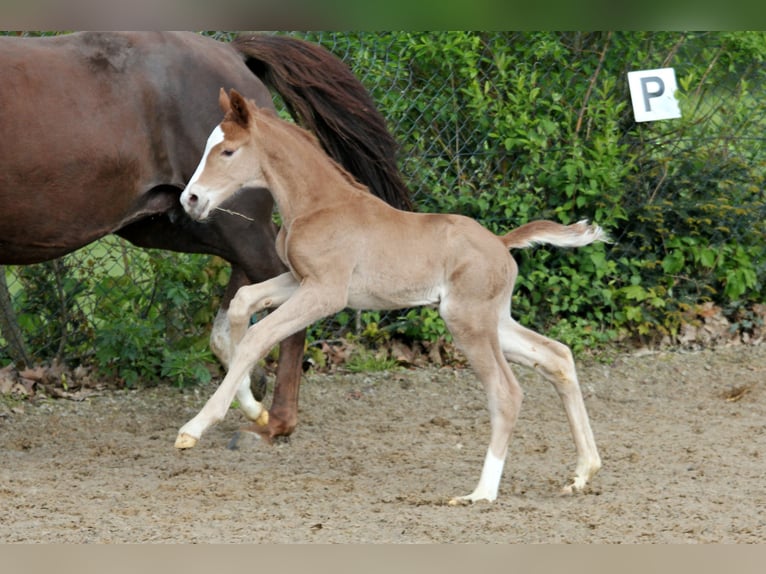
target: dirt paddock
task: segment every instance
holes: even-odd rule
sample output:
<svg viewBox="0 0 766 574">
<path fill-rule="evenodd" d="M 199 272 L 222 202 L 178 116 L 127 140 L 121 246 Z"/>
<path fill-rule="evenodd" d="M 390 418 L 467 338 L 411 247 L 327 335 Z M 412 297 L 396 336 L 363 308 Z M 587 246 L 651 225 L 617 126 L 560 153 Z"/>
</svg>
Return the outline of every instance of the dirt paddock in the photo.
<svg viewBox="0 0 766 574">
<path fill-rule="evenodd" d="M 539 543 L 764 542 L 766 534 L 766 346 L 737 346 L 691 353 L 673 352 L 619 357 L 610 363 L 580 362 L 579 373 L 604 465 L 588 493 L 567 497 L 557 494 L 575 465 L 574 449 L 562 406 L 552 387 L 529 371 L 516 368 L 526 394 L 497 501 L 456 508 L 445 504 L 452 496 L 469 493 L 477 482 L 490 430 L 484 395 L 470 370 L 420 369 L 371 374 L 307 375 L 302 385 L 300 426 L 289 441 L 270 446 L 243 435 L 235 451 L 226 447 L 244 419 L 234 410 L 191 451 L 179 452 L 172 447 L 177 430 L 204 402 L 214 387 L 179 390 L 168 387 L 126 391 L 104 391 L 80 401 L 41 399 L 16 404 L 0 403 L 0 542 L 338 542 L 411 543 L 436 542 Z"/>
</svg>

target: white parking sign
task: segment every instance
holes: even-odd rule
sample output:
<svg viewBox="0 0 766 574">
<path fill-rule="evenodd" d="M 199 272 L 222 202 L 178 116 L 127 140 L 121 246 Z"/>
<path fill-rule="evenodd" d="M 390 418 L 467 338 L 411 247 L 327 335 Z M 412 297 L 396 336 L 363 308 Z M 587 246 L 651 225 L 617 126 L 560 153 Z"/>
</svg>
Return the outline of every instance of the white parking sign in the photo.
<svg viewBox="0 0 766 574">
<path fill-rule="evenodd" d="M 628 73 L 628 80 L 634 112 L 636 122 L 642 122 L 676 118 L 681 118 L 681 113 L 675 94 L 677 87 L 675 73 L 673 68 L 663 68 L 651 70 L 635 71 Z"/>
</svg>

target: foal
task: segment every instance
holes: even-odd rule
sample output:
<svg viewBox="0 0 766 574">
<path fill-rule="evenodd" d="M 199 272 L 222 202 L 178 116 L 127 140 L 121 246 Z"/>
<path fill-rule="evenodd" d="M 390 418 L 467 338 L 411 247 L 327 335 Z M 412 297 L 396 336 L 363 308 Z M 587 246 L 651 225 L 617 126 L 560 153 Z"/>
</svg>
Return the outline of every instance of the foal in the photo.
<svg viewBox="0 0 766 574">
<path fill-rule="evenodd" d="M 487 392 L 491 419 L 491 437 L 478 485 L 472 493 L 452 501 L 495 500 L 511 435 L 521 405 L 522 391 L 507 362 L 511 360 L 534 368 L 553 383 L 564 404 L 578 454 L 575 475 L 563 489 L 568 492 L 582 490 L 601 465 L 569 348 L 523 327 L 510 317 L 510 303 L 517 267 L 508 250 L 538 243 L 575 247 L 606 239 L 600 227 L 582 222 L 567 226 L 549 221 L 535 221 L 499 237 L 468 217 L 456 215 L 410 213 L 395 209 L 372 195 L 322 151 L 311 134 L 244 99 L 233 89 L 228 96 L 222 89 L 219 100 L 226 117 L 210 136 L 204 157 L 182 196 L 182 205 L 193 218 L 204 219 L 222 202 L 242 187 L 270 189 L 283 220 L 277 239 L 277 252 L 290 271 L 273 279 L 240 289 L 230 307 L 231 339 L 236 346 L 228 372 L 218 389 L 198 414 L 180 429 L 175 447 L 192 448 L 205 430 L 224 417 L 244 374 L 276 344 L 289 335 L 346 307 L 383 310 L 424 305 L 437 306 L 455 341 L 469 361 Z M 251 313 L 274 306 L 278 308 L 248 329 Z"/>
</svg>

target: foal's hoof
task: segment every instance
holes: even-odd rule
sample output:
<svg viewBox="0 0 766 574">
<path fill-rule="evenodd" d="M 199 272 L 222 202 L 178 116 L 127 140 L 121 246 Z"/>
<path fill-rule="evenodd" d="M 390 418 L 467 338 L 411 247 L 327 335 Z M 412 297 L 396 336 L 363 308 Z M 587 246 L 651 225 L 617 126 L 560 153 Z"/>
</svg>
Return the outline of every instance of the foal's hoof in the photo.
<svg viewBox="0 0 766 574">
<path fill-rule="evenodd" d="M 269 413 L 267 409 L 263 409 L 261 413 L 254 421 L 255 425 L 264 427 L 268 425 L 269 421 Z"/>
<path fill-rule="evenodd" d="M 473 502 L 470 498 L 466 497 L 455 497 L 447 502 L 448 506 L 467 506 L 473 504 Z"/>
<path fill-rule="evenodd" d="M 198 439 L 186 433 L 181 433 L 183 434 L 179 434 L 175 442 L 175 448 L 180 449 L 188 449 L 193 447 L 198 443 Z"/>
<path fill-rule="evenodd" d="M 486 494 L 480 494 L 472 493 L 472 494 L 464 496 L 455 497 L 448 501 L 448 506 L 468 506 L 480 502 L 485 502 L 490 503 L 494 501 L 495 497 L 490 496 Z"/>
<path fill-rule="evenodd" d="M 576 477 L 572 479 L 571 478 L 571 482 L 563 487 L 561 489 L 560 493 L 565 496 L 570 496 L 570 495 L 586 493 L 589 487 L 587 482 L 584 478 Z"/>
</svg>

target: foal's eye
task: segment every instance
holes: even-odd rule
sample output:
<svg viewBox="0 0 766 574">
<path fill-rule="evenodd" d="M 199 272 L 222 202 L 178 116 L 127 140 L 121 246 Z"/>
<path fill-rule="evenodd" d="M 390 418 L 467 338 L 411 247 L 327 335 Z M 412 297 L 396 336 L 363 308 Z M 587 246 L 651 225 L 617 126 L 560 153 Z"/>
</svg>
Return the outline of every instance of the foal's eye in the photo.
<svg viewBox="0 0 766 574">
<path fill-rule="evenodd" d="M 222 149 L 221 155 L 225 157 L 230 157 L 234 154 L 234 150 L 228 149 L 224 149 L 223 151 Z"/>
</svg>

